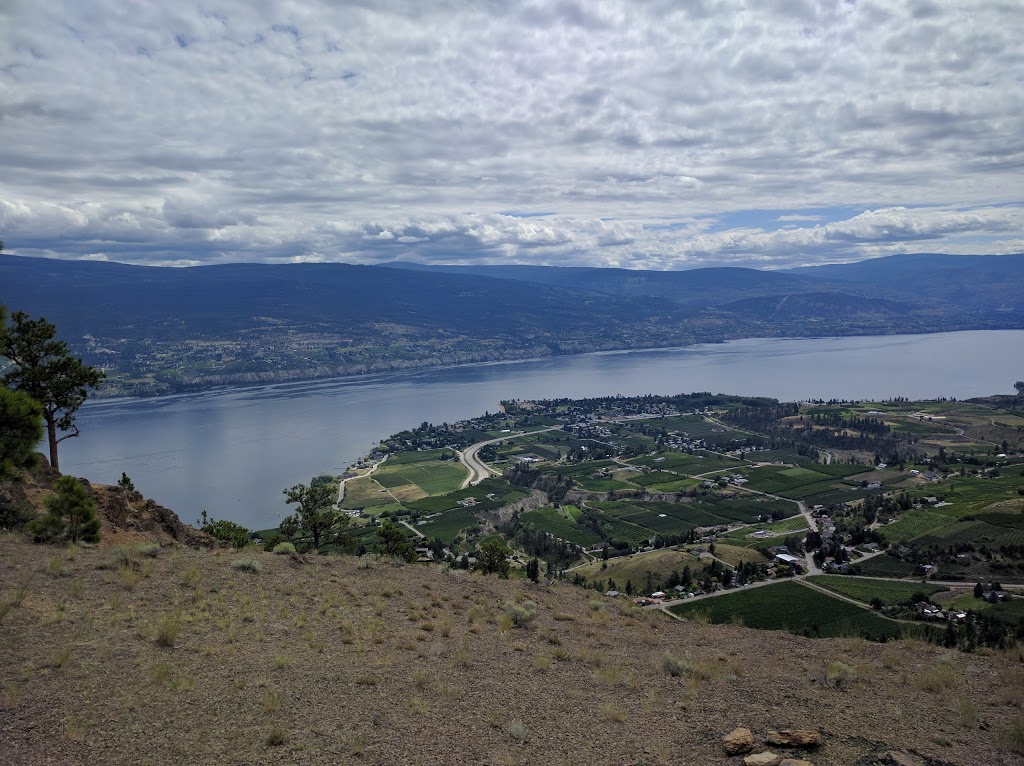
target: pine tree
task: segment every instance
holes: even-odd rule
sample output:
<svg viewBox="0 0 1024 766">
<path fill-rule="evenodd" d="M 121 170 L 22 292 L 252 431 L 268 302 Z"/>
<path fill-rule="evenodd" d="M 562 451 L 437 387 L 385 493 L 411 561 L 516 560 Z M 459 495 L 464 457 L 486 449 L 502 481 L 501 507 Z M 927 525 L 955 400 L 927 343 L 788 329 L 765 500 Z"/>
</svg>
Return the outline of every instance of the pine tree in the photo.
<svg viewBox="0 0 1024 766">
<path fill-rule="evenodd" d="M 44 319 L 32 320 L 23 311 L 11 314 L 11 326 L 5 326 L 0 336 L 0 354 L 12 362 L 15 368 L 3 375 L 2 384 L 25 393 L 41 405 L 47 434 L 51 467 L 59 471 L 58 443 L 66 439 L 78 436 L 79 430 L 75 423 L 75 412 L 87 398 L 89 388 L 96 388 L 105 377 L 102 372 L 84 363 L 81 359 L 71 356 L 64 342 L 55 340 L 55 327 Z M 57 431 L 65 432 L 59 438 Z"/>
</svg>

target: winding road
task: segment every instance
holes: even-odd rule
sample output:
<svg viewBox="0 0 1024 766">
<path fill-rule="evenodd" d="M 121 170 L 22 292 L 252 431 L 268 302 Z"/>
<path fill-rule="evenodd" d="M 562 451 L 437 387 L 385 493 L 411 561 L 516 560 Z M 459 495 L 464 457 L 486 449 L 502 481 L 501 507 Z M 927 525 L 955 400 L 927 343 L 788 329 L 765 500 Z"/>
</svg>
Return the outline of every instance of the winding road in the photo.
<svg viewBox="0 0 1024 766">
<path fill-rule="evenodd" d="M 555 426 L 536 430 L 513 433 L 496 438 L 475 443 L 459 453 L 460 462 L 469 470 L 469 475 L 462 484 L 460 489 L 476 485 L 485 479 L 497 475 L 501 475 L 501 471 L 493 468 L 479 458 L 479 450 L 486 446 L 503 442 L 512 439 L 555 430 L 561 430 L 563 426 Z"/>
</svg>

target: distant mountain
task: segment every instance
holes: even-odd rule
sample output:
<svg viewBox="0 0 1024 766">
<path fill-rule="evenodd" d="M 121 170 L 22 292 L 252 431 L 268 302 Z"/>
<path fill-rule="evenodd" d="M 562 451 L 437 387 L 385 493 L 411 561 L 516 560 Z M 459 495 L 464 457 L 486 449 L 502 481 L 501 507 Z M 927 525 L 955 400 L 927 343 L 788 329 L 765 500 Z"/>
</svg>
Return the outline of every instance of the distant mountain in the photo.
<svg viewBox="0 0 1024 766">
<path fill-rule="evenodd" d="M 951 308 L 984 315 L 994 312 L 1009 312 L 1019 316 L 1024 309 L 1024 254 L 1000 255 L 905 254 L 878 258 L 854 263 L 806 267 L 785 271 L 790 275 L 824 279 L 838 285 L 870 285 L 873 289 L 897 291 L 922 300 L 949 304 Z"/>
<path fill-rule="evenodd" d="M 746 268 L 708 268 L 683 271 L 649 271 L 607 268 L 524 266 L 489 266 L 485 265 L 453 266 L 446 265 L 428 266 L 399 262 L 384 264 L 390 268 L 458 274 L 469 274 L 558 286 L 579 290 L 629 297 L 654 297 L 667 299 L 677 303 L 704 307 L 714 306 L 749 297 L 825 291 L 835 288 L 828 280 L 799 274 L 763 271 Z M 846 285 L 846 290 L 855 294 L 863 293 L 862 287 Z"/>
<path fill-rule="evenodd" d="M 777 272 L 722 267 L 676 272 L 560 267 L 303 264 L 276 265 L 240 264 L 173 269 L 93 262 L 22 258 L 0 255 L 0 303 L 53 321 L 75 352 L 108 369 L 112 393 L 163 392 L 219 384 L 262 382 L 601 350 L 685 345 L 744 337 L 871 334 L 1024 327 L 1024 257 L 899 256 L 860 263 Z"/>
</svg>

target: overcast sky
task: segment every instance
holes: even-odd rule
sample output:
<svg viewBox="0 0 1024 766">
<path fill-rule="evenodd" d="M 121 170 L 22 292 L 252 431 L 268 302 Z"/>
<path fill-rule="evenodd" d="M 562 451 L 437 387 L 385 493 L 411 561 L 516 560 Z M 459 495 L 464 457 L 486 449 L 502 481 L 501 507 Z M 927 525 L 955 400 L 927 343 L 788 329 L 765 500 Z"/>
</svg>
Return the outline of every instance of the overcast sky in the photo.
<svg viewBox="0 0 1024 766">
<path fill-rule="evenodd" d="M 789 0 L 737 2 L 503 2 L 202 0 L 0 0 L 0 237 L 14 254 L 161 264 L 288 261 L 513 263 L 679 269 L 708 265 L 786 267 L 907 252 L 1024 253 L 1024 4 L 1020 0 L 883 2 Z"/>
</svg>

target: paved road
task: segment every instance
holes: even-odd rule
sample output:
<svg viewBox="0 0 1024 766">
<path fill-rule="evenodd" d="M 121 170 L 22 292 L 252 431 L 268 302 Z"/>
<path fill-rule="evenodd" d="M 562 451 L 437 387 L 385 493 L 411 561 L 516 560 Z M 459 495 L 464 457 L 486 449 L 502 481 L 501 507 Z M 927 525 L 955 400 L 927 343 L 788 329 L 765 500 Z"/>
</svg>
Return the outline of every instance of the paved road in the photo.
<svg viewBox="0 0 1024 766">
<path fill-rule="evenodd" d="M 463 489 L 479 483 L 490 476 L 502 474 L 498 470 L 493 468 L 480 459 L 478 454 L 481 448 L 489 445 L 501 443 L 511 439 L 518 438 L 534 434 L 556 430 L 561 430 L 562 426 L 555 426 L 547 428 L 505 435 L 500 437 L 475 443 L 459 453 L 460 462 L 469 470 L 469 475 L 459 488 Z"/>
<path fill-rule="evenodd" d="M 343 479 L 339 483 L 338 496 L 334 507 L 340 507 L 345 495 L 347 481 L 367 477 L 374 473 L 378 467 L 386 461 L 388 456 L 386 454 L 381 460 L 373 464 L 366 472 Z"/>
</svg>

